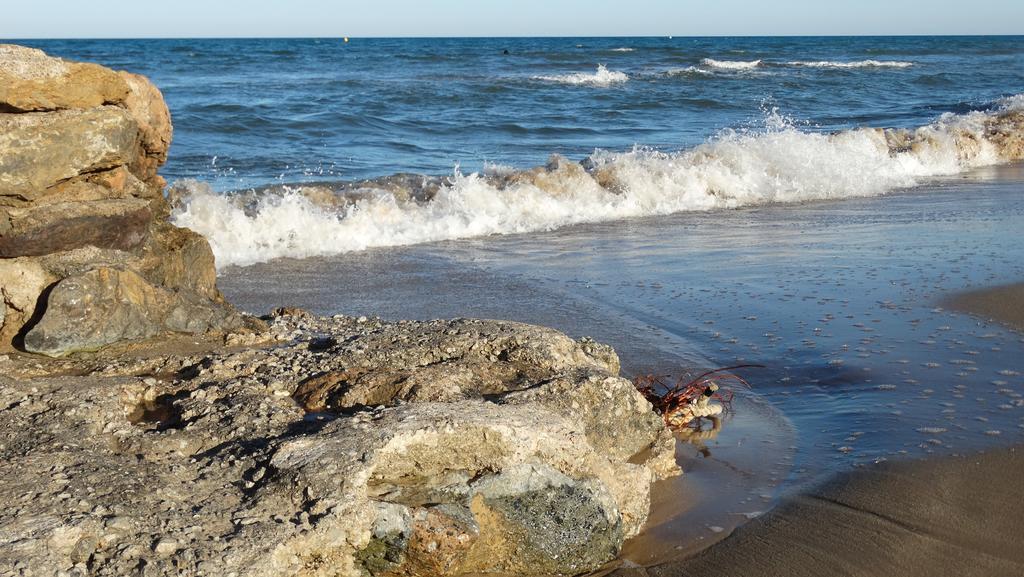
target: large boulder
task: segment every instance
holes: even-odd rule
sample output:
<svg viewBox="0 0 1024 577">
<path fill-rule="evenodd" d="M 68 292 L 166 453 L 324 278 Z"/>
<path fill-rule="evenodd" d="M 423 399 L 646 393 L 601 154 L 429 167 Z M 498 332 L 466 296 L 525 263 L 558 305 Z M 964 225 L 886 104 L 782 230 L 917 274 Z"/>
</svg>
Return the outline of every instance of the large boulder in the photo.
<svg viewBox="0 0 1024 577">
<path fill-rule="evenodd" d="M 0 271 L 40 269 L 47 284 L 29 283 L 13 273 L 0 275 L 0 291 L 18 295 L 16 306 L 8 298 L 4 307 L 0 351 L 23 345 L 32 352 L 58 356 L 168 332 L 230 331 L 244 323 L 242 317 L 226 304 L 217 289 L 213 253 L 203 237 L 168 224 L 169 206 L 162 192 L 164 181 L 156 172 L 166 160 L 172 134 L 171 118 L 159 90 L 143 76 L 50 57 L 39 50 L 0 44 L 0 259 L 19 259 L 0 267 Z"/>
<path fill-rule="evenodd" d="M 313 502 L 324 509 L 313 531 L 276 545 L 267 574 L 302 574 L 330 558 L 329 568 L 342 574 L 430 576 L 435 577 L 485 573 L 571 575 L 596 569 L 617 555 L 623 540 L 638 533 L 649 513 L 651 482 L 680 473 L 674 458 L 675 440 L 650 405 L 629 381 L 618 376 L 619 360 L 611 348 L 586 339 L 576 341 L 552 329 L 508 322 L 461 319 L 450 321 L 316 325 L 305 329 L 320 336 L 310 341 L 307 351 L 292 354 L 282 373 L 301 377 L 291 394 L 311 415 L 340 414 L 326 426 L 283 443 L 270 460 L 277 481 L 266 489 L 283 492 L 287 500 Z M 208 382 L 257 367 L 262 377 L 276 381 L 279 370 L 246 352 L 205 368 L 196 378 Z"/>
<path fill-rule="evenodd" d="M 303 498 L 335 502 L 335 509 L 319 521 L 316 532 L 283 542 L 274 550 L 274 559 L 288 561 L 275 569 L 291 575 L 321 554 L 351 557 L 357 570 L 365 574 L 441 576 L 480 573 L 524 575 L 571 575 L 595 569 L 617 556 L 625 537 L 635 534 L 648 515 L 651 473 L 646 467 L 607 457 L 582 439 L 582 430 L 571 418 L 536 406 L 501 406 L 478 400 L 459 403 L 428 403 L 408 405 L 369 416 L 337 420 L 316 435 L 286 442 L 270 461 L 285 485 L 301 491 Z M 339 541 L 333 548 L 322 548 L 326 534 Z"/>
<path fill-rule="evenodd" d="M 145 339 L 167 331 L 202 333 L 216 327 L 229 329 L 242 328 L 244 323 L 227 308 L 185 291 L 172 291 L 151 285 L 134 271 L 98 267 L 80 276 L 64 278 L 54 286 L 48 295 L 45 314 L 24 336 L 24 347 L 27 351 L 57 357 L 75 352 L 96 350 L 116 342 Z"/>
</svg>

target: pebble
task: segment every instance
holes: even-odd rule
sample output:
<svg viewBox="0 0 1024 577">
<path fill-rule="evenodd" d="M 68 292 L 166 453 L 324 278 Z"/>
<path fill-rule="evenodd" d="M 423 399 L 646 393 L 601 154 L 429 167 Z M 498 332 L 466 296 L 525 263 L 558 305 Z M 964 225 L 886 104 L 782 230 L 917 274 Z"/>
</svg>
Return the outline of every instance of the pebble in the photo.
<svg viewBox="0 0 1024 577">
<path fill-rule="evenodd" d="M 174 539 L 166 537 L 160 539 L 154 544 L 153 549 L 158 555 L 167 556 L 171 555 L 177 552 L 179 546 L 177 541 Z"/>
</svg>

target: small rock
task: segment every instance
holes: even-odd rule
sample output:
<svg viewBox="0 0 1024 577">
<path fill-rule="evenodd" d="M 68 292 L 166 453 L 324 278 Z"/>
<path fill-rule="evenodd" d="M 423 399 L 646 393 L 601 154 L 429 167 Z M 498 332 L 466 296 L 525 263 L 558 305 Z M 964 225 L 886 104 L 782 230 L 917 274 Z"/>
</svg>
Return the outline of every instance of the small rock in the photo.
<svg viewBox="0 0 1024 577">
<path fill-rule="evenodd" d="M 165 537 L 157 540 L 153 547 L 154 552 L 162 556 L 168 556 L 173 554 L 178 551 L 179 545 L 175 539 Z"/>
</svg>

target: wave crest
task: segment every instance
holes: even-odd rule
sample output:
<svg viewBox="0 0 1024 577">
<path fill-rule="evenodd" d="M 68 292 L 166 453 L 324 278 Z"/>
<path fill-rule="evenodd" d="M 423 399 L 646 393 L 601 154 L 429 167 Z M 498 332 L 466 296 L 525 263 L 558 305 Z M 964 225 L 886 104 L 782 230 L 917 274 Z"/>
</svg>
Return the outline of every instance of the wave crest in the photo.
<svg viewBox="0 0 1024 577">
<path fill-rule="evenodd" d="M 863 61 L 850 61 L 846 62 L 836 61 L 791 61 L 787 65 L 798 67 L 847 69 L 854 68 L 908 68 L 914 66 L 913 62 L 896 61 L 861 60 Z"/>
<path fill-rule="evenodd" d="M 695 75 L 706 76 L 710 76 L 714 74 L 712 71 L 694 66 L 690 66 L 682 68 L 673 68 L 664 72 L 668 76 L 690 76 Z"/>
<path fill-rule="evenodd" d="M 701 61 L 702 65 L 714 68 L 729 70 L 747 70 L 754 69 L 760 66 L 762 62 L 761 60 L 747 61 L 722 61 L 709 58 L 706 58 Z"/>
<path fill-rule="evenodd" d="M 591 74 L 583 73 L 574 73 L 563 75 L 534 76 L 533 79 L 542 81 L 573 85 L 585 85 L 605 87 L 618 83 L 623 83 L 629 80 L 628 74 L 618 71 L 610 71 L 604 64 L 599 64 L 595 73 Z"/>
<path fill-rule="evenodd" d="M 931 124 L 914 130 L 855 129 L 831 134 L 800 131 L 775 113 L 770 114 L 764 131 L 757 133 L 727 131 L 695 148 L 671 154 L 640 148 L 625 152 L 598 151 L 579 164 L 555 155 L 547 165 L 524 171 L 495 166 L 480 174 L 456 174 L 446 178 L 400 175 L 371 181 L 285 187 L 258 192 L 217 194 L 202 183 L 191 181 L 176 183 L 174 222 L 207 236 L 221 265 L 244 265 L 280 257 L 306 257 L 466 237 L 548 230 L 572 224 L 678 212 L 877 195 L 918 183 L 921 178 L 954 174 L 969 168 L 1024 158 L 1024 95 L 1001 100 L 994 111 L 944 115 Z"/>
</svg>

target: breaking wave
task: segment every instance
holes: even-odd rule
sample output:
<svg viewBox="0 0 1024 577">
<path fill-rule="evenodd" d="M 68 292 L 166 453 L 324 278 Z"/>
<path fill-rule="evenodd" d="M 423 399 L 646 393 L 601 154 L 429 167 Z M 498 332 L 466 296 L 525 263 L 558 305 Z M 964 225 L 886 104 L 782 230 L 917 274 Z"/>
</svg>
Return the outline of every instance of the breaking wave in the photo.
<svg viewBox="0 0 1024 577">
<path fill-rule="evenodd" d="M 714 68 L 729 70 L 747 70 L 756 68 L 760 66 L 762 62 L 761 60 L 747 61 L 722 61 L 709 58 L 704 58 L 701 63 L 702 65 Z"/>
<path fill-rule="evenodd" d="M 842 69 L 853 68 L 908 68 L 914 66 L 913 62 L 897 61 L 862 60 L 858 61 L 843 62 L 837 61 L 794 61 L 787 63 L 791 66 L 818 68 L 838 68 Z"/>
<path fill-rule="evenodd" d="M 831 134 L 802 131 L 774 112 L 768 115 L 765 129 L 755 132 L 726 131 L 695 148 L 670 154 L 641 148 L 623 152 L 598 151 L 579 164 L 556 156 L 545 166 L 527 170 L 491 167 L 481 173 L 456 173 L 445 178 L 401 175 L 370 181 L 287 187 L 257 192 L 218 194 L 196 181 L 178 183 L 172 190 L 175 223 L 207 236 L 220 265 L 244 265 L 280 257 L 307 257 L 382 247 L 479 236 L 548 230 L 573 224 L 670 213 L 877 195 L 916 184 L 926 177 L 955 174 L 969 168 L 1024 158 L 1024 95 L 997 102 L 990 111 L 943 115 L 931 124 L 912 130 L 855 129 Z"/>
<path fill-rule="evenodd" d="M 596 71 L 592 74 L 582 73 L 573 73 L 564 75 L 542 76 L 533 76 L 534 80 L 558 83 L 572 85 L 609 86 L 613 84 L 626 82 L 630 79 L 625 73 L 617 71 L 610 71 L 604 64 L 599 64 Z"/>
</svg>

